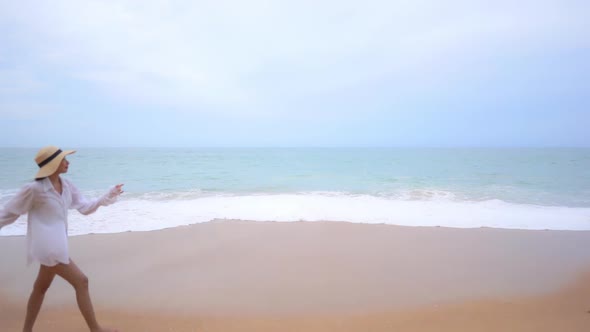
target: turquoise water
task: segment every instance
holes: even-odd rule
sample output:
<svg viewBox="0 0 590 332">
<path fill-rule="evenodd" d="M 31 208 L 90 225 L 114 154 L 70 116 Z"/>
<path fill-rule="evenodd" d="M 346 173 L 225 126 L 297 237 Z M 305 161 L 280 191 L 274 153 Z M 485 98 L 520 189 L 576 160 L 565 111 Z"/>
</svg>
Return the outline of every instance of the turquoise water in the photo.
<svg viewBox="0 0 590 332">
<path fill-rule="evenodd" d="M 256 204 L 265 205 L 263 200 L 283 198 L 292 203 L 288 198 L 306 199 L 334 197 L 345 199 L 336 204 L 354 205 L 364 200 L 376 199 L 380 202 L 423 202 L 426 208 L 442 202 L 453 204 L 494 203 L 541 207 L 566 208 L 568 213 L 578 208 L 580 222 L 590 221 L 584 211 L 590 207 L 590 148 L 471 149 L 381 148 L 245 148 L 241 149 L 219 148 L 211 149 L 85 148 L 68 157 L 71 163 L 67 176 L 91 197 L 114 183 L 125 183 L 125 202 L 168 202 L 194 200 L 192 206 L 214 197 L 227 203 L 239 196 L 242 200 L 257 198 Z M 18 188 L 31 179 L 36 170 L 33 158 L 37 149 L 0 149 L 0 203 L 6 201 Z M 292 211 L 292 220 L 309 220 L 307 206 L 300 206 L 300 211 Z M 329 203 L 314 200 L 310 206 L 326 204 L 325 209 L 338 208 Z M 273 214 L 262 212 L 257 219 L 272 220 Z M 368 204 L 366 214 L 370 215 L 377 206 Z M 404 224 L 393 217 L 387 223 Z M 238 208 L 232 217 L 242 217 Z"/>
</svg>

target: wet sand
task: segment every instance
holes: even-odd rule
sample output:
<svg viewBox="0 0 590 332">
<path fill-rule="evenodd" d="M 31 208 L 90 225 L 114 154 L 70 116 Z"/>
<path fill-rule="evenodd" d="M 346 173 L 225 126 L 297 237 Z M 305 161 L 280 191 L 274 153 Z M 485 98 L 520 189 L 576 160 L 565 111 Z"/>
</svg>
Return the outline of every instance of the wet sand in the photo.
<svg viewBox="0 0 590 332">
<path fill-rule="evenodd" d="M 437 227 L 405 227 L 332 222 L 294 223 L 216 221 L 208 223 L 157 231 L 70 237 L 70 256 L 89 277 L 92 296 L 99 321 L 105 325 L 118 327 L 123 331 L 511 331 L 590 331 L 590 232 L 556 231 L 531 231 L 488 229 L 456 229 Z M 0 237 L 0 331 L 20 331 L 26 302 L 37 271 L 37 266 L 26 267 L 24 237 Z M 56 279 L 48 293 L 36 326 L 36 331 L 85 331 L 85 325 L 76 307 L 74 292 L 63 280 Z"/>
</svg>

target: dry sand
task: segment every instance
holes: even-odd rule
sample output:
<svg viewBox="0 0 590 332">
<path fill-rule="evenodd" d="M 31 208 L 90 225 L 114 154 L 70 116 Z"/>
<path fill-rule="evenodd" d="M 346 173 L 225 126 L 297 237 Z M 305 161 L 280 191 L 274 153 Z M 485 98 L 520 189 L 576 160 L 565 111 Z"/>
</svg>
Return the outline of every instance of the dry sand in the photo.
<svg viewBox="0 0 590 332">
<path fill-rule="evenodd" d="M 218 221 L 209 223 L 150 232 L 79 236 L 70 238 L 71 257 L 89 277 L 92 295 L 99 322 L 128 331 L 590 331 L 590 232 L 481 229 L 420 228 L 331 222 L 295 223 Z M 35 266 L 25 267 L 24 237 L 0 237 L 0 331 L 19 331 L 23 320 L 26 301 L 37 271 Z M 85 331 L 85 325 L 77 309 L 73 289 L 57 277 L 47 295 L 35 331 Z"/>
</svg>

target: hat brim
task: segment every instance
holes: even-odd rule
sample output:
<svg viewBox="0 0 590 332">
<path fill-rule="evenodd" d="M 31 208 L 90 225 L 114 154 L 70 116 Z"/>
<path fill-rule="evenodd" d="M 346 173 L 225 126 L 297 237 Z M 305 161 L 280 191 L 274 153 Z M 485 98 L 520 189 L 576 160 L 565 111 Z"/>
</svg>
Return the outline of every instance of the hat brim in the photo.
<svg viewBox="0 0 590 332">
<path fill-rule="evenodd" d="M 61 163 L 62 160 L 68 155 L 72 154 L 76 152 L 76 150 L 66 150 L 61 152 L 61 153 L 48 163 L 42 167 L 40 168 L 35 177 L 35 179 L 39 179 L 47 177 L 53 174 L 58 168 Z"/>
</svg>

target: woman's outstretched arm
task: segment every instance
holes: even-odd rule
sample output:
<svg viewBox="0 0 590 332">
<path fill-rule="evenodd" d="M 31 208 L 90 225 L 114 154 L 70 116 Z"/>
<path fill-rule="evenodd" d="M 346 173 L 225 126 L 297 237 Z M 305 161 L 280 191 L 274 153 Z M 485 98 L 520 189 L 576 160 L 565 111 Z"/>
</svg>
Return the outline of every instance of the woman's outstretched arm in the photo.
<svg viewBox="0 0 590 332">
<path fill-rule="evenodd" d="M 122 188 L 123 184 L 119 184 L 113 187 L 105 194 L 98 198 L 94 199 L 89 199 L 82 195 L 78 189 L 71 182 L 67 184 L 71 187 L 70 188 L 72 195 L 72 203 L 71 208 L 77 209 L 81 214 L 87 215 L 93 213 L 101 206 L 106 206 L 114 203 L 122 192 Z"/>
<path fill-rule="evenodd" d="M 0 229 L 5 226 L 10 224 L 17 220 L 20 215 L 27 213 L 30 209 L 32 205 L 33 199 L 33 189 L 32 184 L 28 184 L 23 186 L 19 192 L 12 198 L 7 202 L 3 208 L 0 207 Z"/>
</svg>

